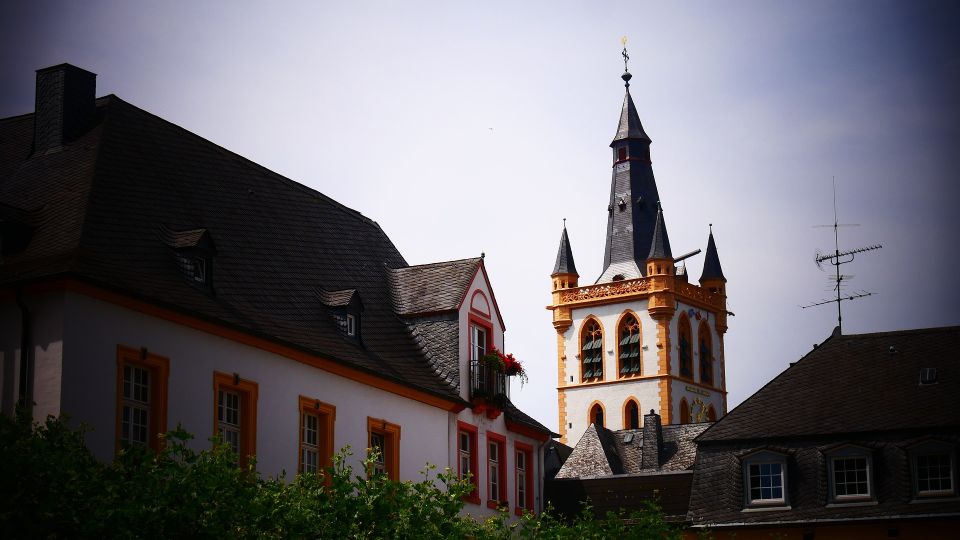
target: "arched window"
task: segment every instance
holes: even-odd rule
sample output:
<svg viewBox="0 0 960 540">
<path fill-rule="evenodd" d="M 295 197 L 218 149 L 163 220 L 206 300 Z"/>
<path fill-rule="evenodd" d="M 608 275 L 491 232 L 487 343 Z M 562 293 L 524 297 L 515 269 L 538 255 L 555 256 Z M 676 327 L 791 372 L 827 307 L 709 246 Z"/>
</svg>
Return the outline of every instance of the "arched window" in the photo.
<svg viewBox="0 0 960 540">
<path fill-rule="evenodd" d="M 690 410 L 687 402 L 685 398 L 682 398 L 680 402 L 680 423 L 685 424 L 690 423 Z"/>
<path fill-rule="evenodd" d="M 631 314 L 627 314 L 621 320 L 618 330 L 619 339 L 618 344 L 619 355 L 618 355 L 620 367 L 619 373 L 620 377 L 638 375 L 641 373 L 641 358 L 640 353 L 641 349 L 640 328 L 639 322 L 635 315 Z"/>
<path fill-rule="evenodd" d="M 595 403 L 591 409 L 589 418 L 591 423 L 595 424 L 599 427 L 604 427 L 604 411 L 602 406 L 599 403 Z"/>
<path fill-rule="evenodd" d="M 678 321 L 679 347 L 679 372 L 681 376 L 691 378 L 693 377 L 692 362 L 692 350 L 691 329 L 689 319 L 685 313 L 682 313 Z"/>
<path fill-rule="evenodd" d="M 639 414 L 639 407 L 636 401 L 630 398 L 626 403 L 624 409 L 624 429 L 639 429 L 640 425 Z"/>
<path fill-rule="evenodd" d="M 713 370 L 712 339 L 709 328 L 705 320 L 699 326 L 698 334 L 699 348 L 700 376 L 700 382 L 713 384 Z"/>
<path fill-rule="evenodd" d="M 597 321 L 591 319 L 586 324 L 583 330 L 581 338 L 582 379 L 586 381 L 592 379 L 601 379 L 603 376 L 603 340 L 602 329 Z"/>
<path fill-rule="evenodd" d="M 711 404 L 708 408 L 707 413 L 708 421 L 713 422 L 715 422 L 717 418 L 716 417 L 716 412 L 714 406 Z"/>
</svg>

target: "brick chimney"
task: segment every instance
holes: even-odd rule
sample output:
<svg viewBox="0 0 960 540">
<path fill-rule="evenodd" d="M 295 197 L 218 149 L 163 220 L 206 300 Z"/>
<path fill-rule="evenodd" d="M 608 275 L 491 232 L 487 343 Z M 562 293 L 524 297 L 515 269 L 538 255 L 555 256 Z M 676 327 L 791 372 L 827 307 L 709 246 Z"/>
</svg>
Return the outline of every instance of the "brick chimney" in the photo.
<svg viewBox="0 0 960 540">
<path fill-rule="evenodd" d="M 643 437 L 642 460 L 641 465 L 642 469 L 656 469 L 660 467 L 661 452 L 663 445 L 663 439 L 661 421 L 660 417 L 652 408 L 649 414 L 645 415 L 642 429 Z"/>
<path fill-rule="evenodd" d="M 82 135 L 92 124 L 95 108 L 96 74 L 87 71 L 68 64 L 61 64 L 36 71 L 36 96 L 34 154 L 43 153 L 56 148 Z"/>
</svg>

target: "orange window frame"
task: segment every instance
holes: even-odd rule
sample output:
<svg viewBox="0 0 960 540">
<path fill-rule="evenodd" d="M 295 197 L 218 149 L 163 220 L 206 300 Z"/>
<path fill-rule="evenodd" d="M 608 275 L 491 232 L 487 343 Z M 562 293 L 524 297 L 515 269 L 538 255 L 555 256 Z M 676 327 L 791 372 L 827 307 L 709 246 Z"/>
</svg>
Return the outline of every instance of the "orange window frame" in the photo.
<svg viewBox="0 0 960 540">
<path fill-rule="evenodd" d="M 470 446 L 469 450 L 470 454 L 469 469 L 467 472 L 471 474 L 469 481 L 473 488 L 472 492 L 465 496 L 463 500 L 476 504 L 480 504 L 479 473 L 478 434 L 478 430 L 476 426 L 462 421 L 458 421 L 457 442 L 457 451 L 458 477 L 463 478 L 464 472 L 461 467 L 460 454 L 461 434 L 466 434 L 469 436 Z"/>
<path fill-rule="evenodd" d="M 507 457 L 506 452 L 507 448 L 505 436 L 489 431 L 487 431 L 487 504 L 488 508 L 495 509 L 502 507 L 509 507 L 507 492 Z M 497 472 L 498 494 L 501 500 L 494 500 L 489 477 L 491 458 L 489 450 L 489 444 L 493 444 L 497 446 Z"/>
<path fill-rule="evenodd" d="M 122 415 L 123 405 L 123 367 L 129 365 L 148 369 L 151 375 L 150 388 L 151 395 L 148 446 L 155 451 L 160 450 L 163 440 L 162 436 L 167 430 L 168 381 L 169 375 L 169 359 L 148 352 L 146 348 L 136 349 L 118 344 L 117 353 L 116 401 L 115 436 L 115 450 L 119 451 L 121 447 Z"/>
<path fill-rule="evenodd" d="M 367 428 L 368 436 L 367 445 L 368 449 L 372 449 L 372 435 L 375 433 L 382 435 L 384 439 L 384 453 L 383 458 L 385 471 L 387 476 L 390 480 L 399 481 L 399 454 L 401 427 L 399 425 L 388 422 L 383 419 L 368 417 L 367 422 Z M 372 472 L 373 471 L 368 471 L 368 475 Z"/>
<path fill-rule="evenodd" d="M 519 441 L 514 441 L 515 453 L 514 473 L 515 483 L 515 499 L 517 503 L 515 507 L 515 515 L 520 516 L 527 512 L 534 512 L 533 506 L 534 502 L 533 483 L 535 462 L 533 459 L 533 446 Z M 523 498 L 524 508 L 519 505 L 521 500 L 520 493 L 520 484 L 517 478 L 519 471 L 516 461 L 516 454 L 523 453 L 525 465 L 524 472 L 524 489 L 525 493 Z"/>
<path fill-rule="evenodd" d="M 680 424 L 687 424 L 691 422 L 691 413 L 689 405 L 685 398 L 681 398 L 679 406 L 680 412 Z"/>
<path fill-rule="evenodd" d="M 699 345 L 692 340 L 692 332 L 691 325 L 686 313 L 682 313 L 679 318 L 677 323 L 678 331 L 678 377 L 691 381 L 695 379 L 695 367 L 693 362 L 694 348 Z M 687 348 L 684 350 L 682 346 L 684 341 Z M 687 373 L 684 372 L 686 368 Z"/>
<path fill-rule="evenodd" d="M 298 441 L 298 460 L 297 471 L 303 473 L 304 437 L 304 422 L 306 414 L 318 416 L 318 472 L 323 472 L 326 468 L 331 467 L 334 448 L 334 427 L 336 415 L 336 406 L 322 402 L 318 399 L 300 395 L 298 400 L 299 406 Z"/>
<path fill-rule="evenodd" d="M 236 392 L 240 397 L 241 406 L 240 423 L 240 430 L 241 434 L 240 441 L 239 464 L 242 468 L 246 467 L 250 457 L 256 455 L 257 403 L 258 399 L 258 384 L 253 381 L 241 379 L 238 374 L 228 374 L 220 372 L 214 372 L 213 381 L 213 433 L 215 437 L 219 434 L 218 415 L 218 394 L 220 390 Z"/>
</svg>

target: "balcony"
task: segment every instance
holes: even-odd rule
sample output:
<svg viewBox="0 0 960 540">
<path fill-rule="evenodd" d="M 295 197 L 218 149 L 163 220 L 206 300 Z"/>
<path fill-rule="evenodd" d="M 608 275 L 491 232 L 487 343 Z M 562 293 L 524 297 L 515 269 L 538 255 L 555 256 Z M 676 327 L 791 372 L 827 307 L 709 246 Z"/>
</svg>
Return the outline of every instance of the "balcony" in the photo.
<svg viewBox="0 0 960 540">
<path fill-rule="evenodd" d="M 492 419 L 496 418 L 504 408 L 509 397 L 509 390 L 508 377 L 500 365 L 482 360 L 475 360 L 470 362 L 470 398 L 475 413 L 486 412 L 488 417 Z"/>
</svg>

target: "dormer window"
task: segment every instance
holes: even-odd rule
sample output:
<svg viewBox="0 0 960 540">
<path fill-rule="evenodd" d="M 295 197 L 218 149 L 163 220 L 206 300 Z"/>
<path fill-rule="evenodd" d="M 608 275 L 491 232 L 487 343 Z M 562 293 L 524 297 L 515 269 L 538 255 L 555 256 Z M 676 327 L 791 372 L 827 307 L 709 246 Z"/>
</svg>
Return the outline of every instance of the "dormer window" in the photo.
<svg viewBox="0 0 960 540">
<path fill-rule="evenodd" d="M 356 335 L 356 317 L 352 314 L 346 314 L 346 334 L 352 337 Z"/>
<path fill-rule="evenodd" d="M 184 278 L 194 285 L 211 290 L 213 269 L 213 259 L 216 252 L 210 233 L 207 229 L 174 230 L 162 224 L 159 231 L 161 239 L 173 252 L 176 264 Z"/>
<path fill-rule="evenodd" d="M 204 258 L 197 257 L 192 259 L 192 274 L 193 280 L 199 283 L 205 283 L 206 279 L 206 264 Z"/>
<path fill-rule="evenodd" d="M 742 458 L 742 468 L 744 492 L 744 504 L 746 508 L 780 508 L 789 506 L 789 499 L 787 491 L 787 456 L 777 452 L 761 451 Z"/>
<path fill-rule="evenodd" d="M 872 456 L 868 449 L 852 446 L 847 446 L 827 453 L 828 476 L 831 500 L 836 503 L 868 501 L 874 498 L 874 492 L 872 478 Z"/>
</svg>

